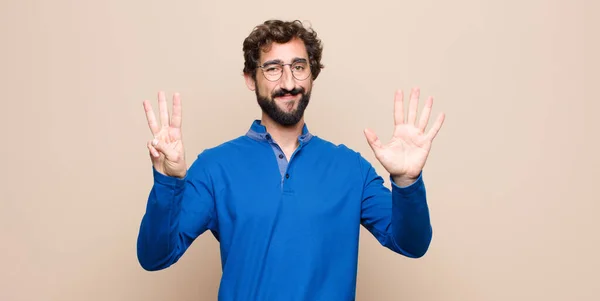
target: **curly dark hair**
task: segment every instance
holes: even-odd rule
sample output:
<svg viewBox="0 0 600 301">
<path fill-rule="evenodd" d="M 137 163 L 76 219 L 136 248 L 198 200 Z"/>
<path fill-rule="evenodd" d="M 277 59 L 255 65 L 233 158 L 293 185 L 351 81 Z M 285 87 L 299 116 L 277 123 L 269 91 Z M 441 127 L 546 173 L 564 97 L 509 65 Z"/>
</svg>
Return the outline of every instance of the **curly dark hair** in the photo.
<svg viewBox="0 0 600 301">
<path fill-rule="evenodd" d="M 292 21 L 272 20 L 268 20 L 261 24 L 255 27 L 248 37 L 244 40 L 243 44 L 244 60 L 245 58 L 243 73 L 251 75 L 256 81 L 256 69 L 258 68 L 261 50 L 267 51 L 272 43 L 286 43 L 295 38 L 301 39 L 304 43 L 308 53 L 311 72 L 313 80 L 317 78 L 321 70 L 324 66 L 321 63 L 322 52 L 323 48 L 322 43 L 318 37 L 316 32 L 310 28 L 305 28 L 301 21 L 297 20 Z"/>
</svg>

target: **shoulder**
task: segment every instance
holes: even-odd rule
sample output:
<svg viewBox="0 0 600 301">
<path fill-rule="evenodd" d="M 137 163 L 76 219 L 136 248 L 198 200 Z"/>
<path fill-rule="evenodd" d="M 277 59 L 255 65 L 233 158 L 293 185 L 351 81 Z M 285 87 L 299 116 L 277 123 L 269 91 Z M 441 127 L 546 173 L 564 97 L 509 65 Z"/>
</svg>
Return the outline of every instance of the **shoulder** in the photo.
<svg viewBox="0 0 600 301">
<path fill-rule="evenodd" d="M 255 141 L 248 137 L 244 135 L 237 137 L 213 146 L 208 147 L 201 151 L 198 155 L 198 157 L 208 157 L 212 159 L 217 159 L 223 157 L 227 157 L 233 153 L 242 152 L 246 152 L 250 149 L 254 148 L 256 145 Z"/>
<path fill-rule="evenodd" d="M 252 140 L 246 136 L 239 136 L 239 137 L 226 141 L 214 146 L 208 147 L 198 153 L 195 160 L 196 165 L 200 164 L 207 167 L 218 165 L 223 162 L 242 155 L 252 149 L 255 144 Z"/>
<path fill-rule="evenodd" d="M 362 156 L 359 152 L 353 149 L 347 145 L 343 143 L 335 143 L 331 141 L 318 136 L 313 136 L 312 141 L 310 143 L 323 154 L 327 154 L 337 159 L 349 160 L 353 162 L 357 163 L 361 160 Z"/>
<path fill-rule="evenodd" d="M 338 161 L 342 161 L 346 164 L 350 164 L 356 166 L 360 170 L 362 174 L 367 174 L 373 167 L 372 165 L 360 152 L 353 149 L 347 145 L 342 143 L 338 144 L 335 143 L 317 136 L 314 136 L 313 139 L 315 139 L 315 147 L 319 149 L 322 154 L 328 154 L 332 160 Z"/>
</svg>

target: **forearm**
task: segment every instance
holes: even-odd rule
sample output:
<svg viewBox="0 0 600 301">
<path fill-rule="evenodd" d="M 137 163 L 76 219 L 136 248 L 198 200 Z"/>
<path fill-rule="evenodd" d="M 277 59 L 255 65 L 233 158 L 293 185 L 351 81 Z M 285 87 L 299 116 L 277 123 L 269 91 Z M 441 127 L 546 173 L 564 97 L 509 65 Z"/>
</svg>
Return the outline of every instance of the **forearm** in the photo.
<svg viewBox="0 0 600 301">
<path fill-rule="evenodd" d="M 138 259 L 143 268 L 147 270 L 159 270 L 167 267 L 174 263 L 180 256 L 181 252 L 179 233 L 179 219 L 184 188 L 182 180 L 171 178 L 159 175 L 154 170 L 155 181 L 149 196 L 145 214 L 142 219 L 137 244 L 137 251 Z"/>
<path fill-rule="evenodd" d="M 425 186 L 421 177 L 416 178 L 410 184 L 406 185 L 406 182 L 392 183 L 392 215 L 391 224 L 393 240 L 399 250 L 404 254 L 410 257 L 420 257 L 424 255 L 428 249 L 432 238 L 432 229 L 430 221 L 429 209 L 427 203 Z"/>
</svg>

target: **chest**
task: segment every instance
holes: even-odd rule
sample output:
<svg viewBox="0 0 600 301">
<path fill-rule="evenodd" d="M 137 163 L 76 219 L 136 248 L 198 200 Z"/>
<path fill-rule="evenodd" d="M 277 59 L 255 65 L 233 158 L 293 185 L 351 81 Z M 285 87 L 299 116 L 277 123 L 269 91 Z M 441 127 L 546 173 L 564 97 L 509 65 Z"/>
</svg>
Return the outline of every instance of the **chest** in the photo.
<svg viewBox="0 0 600 301">
<path fill-rule="evenodd" d="M 256 161 L 251 161 L 237 168 L 237 172 L 228 175 L 223 181 L 224 185 L 216 195 L 215 199 L 220 222 L 225 230 L 228 227 L 263 227 L 267 229 L 282 223 L 311 223 L 315 225 L 326 225 L 334 222 L 345 223 L 359 221 L 362 192 L 362 184 L 356 170 L 350 165 L 334 160 L 307 160 L 300 156 L 294 158 L 287 164 L 279 162 L 280 158 L 274 155 L 271 162 L 266 161 L 261 164 Z"/>
</svg>

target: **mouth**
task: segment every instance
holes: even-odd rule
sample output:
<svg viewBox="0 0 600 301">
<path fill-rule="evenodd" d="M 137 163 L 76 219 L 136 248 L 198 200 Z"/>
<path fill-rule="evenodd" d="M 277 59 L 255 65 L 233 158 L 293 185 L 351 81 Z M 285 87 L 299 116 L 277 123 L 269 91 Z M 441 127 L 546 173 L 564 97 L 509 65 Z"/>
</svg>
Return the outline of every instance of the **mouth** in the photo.
<svg viewBox="0 0 600 301">
<path fill-rule="evenodd" d="M 286 94 L 282 96 L 275 97 L 275 99 L 283 101 L 289 101 L 296 100 L 300 94 L 293 95 L 291 94 Z"/>
</svg>

